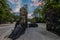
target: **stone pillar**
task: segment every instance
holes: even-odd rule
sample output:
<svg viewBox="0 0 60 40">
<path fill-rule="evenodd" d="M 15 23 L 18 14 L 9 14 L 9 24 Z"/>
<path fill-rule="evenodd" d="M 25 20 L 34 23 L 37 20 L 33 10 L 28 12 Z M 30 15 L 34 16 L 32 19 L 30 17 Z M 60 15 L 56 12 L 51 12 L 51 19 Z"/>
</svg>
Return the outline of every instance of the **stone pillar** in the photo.
<svg viewBox="0 0 60 40">
<path fill-rule="evenodd" d="M 22 23 L 25 29 L 27 26 L 27 9 L 24 5 L 24 7 L 20 8 L 20 15 L 21 20 L 20 23 L 21 21 L 21 25 Z"/>
</svg>

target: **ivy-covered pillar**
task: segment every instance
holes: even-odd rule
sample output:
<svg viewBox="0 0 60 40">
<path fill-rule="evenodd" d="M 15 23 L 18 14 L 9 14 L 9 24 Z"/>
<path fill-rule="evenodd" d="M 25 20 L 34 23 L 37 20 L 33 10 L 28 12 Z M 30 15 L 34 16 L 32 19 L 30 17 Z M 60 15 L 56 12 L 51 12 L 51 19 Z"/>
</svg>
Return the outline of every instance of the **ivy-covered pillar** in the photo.
<svg viewBox="0 0 60 40">
<path fill-rule="evenodd" d="M 25 28 L 27 28 L 27 6 L 25 5 L 21 8 L 20 9 L 20 14 L 21 22 L 23 23 L 20 23 L 24 25 L 21 25 Z"/>
</svg>

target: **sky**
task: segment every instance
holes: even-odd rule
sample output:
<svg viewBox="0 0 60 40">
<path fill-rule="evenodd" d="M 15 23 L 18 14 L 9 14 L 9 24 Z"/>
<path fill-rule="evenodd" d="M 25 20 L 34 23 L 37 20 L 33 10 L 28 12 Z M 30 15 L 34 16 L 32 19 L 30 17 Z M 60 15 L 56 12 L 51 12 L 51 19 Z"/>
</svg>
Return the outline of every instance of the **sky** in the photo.
<svg viewBox="0 0 60 40">
<path fill-rule="evenodd" d="M 28 16 L 32 18 L 32 16 L 30 15 L 32 15 L 35 8 L 40 4 L 42 3 L 39 3 L 39 0 L 7 0 L 7 2 L 12 10 L 11 12 L 13 13 L 14 12 L 19 12 L 20 8 L 25 4 L 29 5 L 28 6 L 28 10 L 27 8 L 28 12 Z M 42 0 L 40 0 L 40 1 L 41 1 Z"/>
</svg>

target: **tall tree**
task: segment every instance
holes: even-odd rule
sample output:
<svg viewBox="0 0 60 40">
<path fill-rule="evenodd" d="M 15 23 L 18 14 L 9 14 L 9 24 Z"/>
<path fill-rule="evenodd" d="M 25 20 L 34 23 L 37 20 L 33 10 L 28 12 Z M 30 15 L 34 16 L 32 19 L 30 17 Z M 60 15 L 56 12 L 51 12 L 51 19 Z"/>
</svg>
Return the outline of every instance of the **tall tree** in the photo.
<svg viewBox="0 0 60 40">
<path fill-rule="evenodd" d="M 10 9 L 6 1 L 7 0 L 0 0 L 0 23 L 3 23 L 7 21 L 10 21 L 12 17 L 11 15 L 12 15 L 10 11 Z"/>
<path fill-rule="evenodd" d="M 39 5 L 34 11 L 34 16 L 39 19 L 35 19 L 38 21 L 44 21 L 44 17 L 45 13 L 43 13 L 43 7 L 42 7 Z"/>
<path fill-rule="evenodd" d="M 60 0 L 45 0 L 46 3 L 44 8 L 44 12 L 46 15 L 46 20 L 47 26 L 47 30 L 56 30 L 57 28 L 57 27 L 58 25 L 59 27 L 58 28 L 60 28 L 60 26 L 58 24 L 58 22 L 56 21 L 60 20 L 60 15 L 59 17 L 60 13 Z"/>
</svg>

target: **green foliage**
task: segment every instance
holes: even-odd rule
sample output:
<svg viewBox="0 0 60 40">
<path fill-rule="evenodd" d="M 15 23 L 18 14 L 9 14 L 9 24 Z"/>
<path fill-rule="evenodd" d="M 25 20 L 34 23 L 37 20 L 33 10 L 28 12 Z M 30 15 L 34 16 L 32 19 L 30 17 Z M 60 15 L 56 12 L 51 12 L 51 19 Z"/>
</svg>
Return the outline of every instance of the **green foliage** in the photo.
<svg viewBox="0 0 60 40">
<path fill-rule="evenodd" d="M 46 17 L 47 29 L 48 30 L 54 31 L 56 33 L 57 31 L 60 35 L 59 31 L 60 33 L 60 0 L 45 0 L 46 3 L 45 3 L 43 11 L 44 10 L 43 12 L 46 14 Z M 49 26 L 49 24 L 50 24 L 50 25 Z M 51 25 L 53 26 L 50 26 Z M 52 27 L 53 27 L 53 28 L 52 29 Z M 50 30 L 50 28 L 51 28 L 51 29 Z"/>
<path fill-rule="evenodd" d="M 42 8 L 39 8 L 42 6 L 37 7 L 34 11 L 35 20 L 39 22 L 43 22 L 45 18 L 44 19 L 45 14 L 43 10 L 43 6 Z M 35 17 L 38 16 L 39 15 L 39 17 Z"/>
<path fill-rule="evenodd" d="M 6 1 L 7 0 L 1 0 L 0 3 L 1 4 L 0 11 L 0 23 L 3 23 L 10 22 L 13 17 L 14 19 L 13 15 L 14 17 L 13 13 L 12 15 L 10 11 L 11 10 L 8 5 Z M 16 17 L 17 16 L 15 16 L 15 17 Z"/>
<path fill-rule="evenodd" d="M 45 22 L 45 14 L 51 10 L 56 9 L 57 10 L 57 14 L 59 17 L 60 18 L 59 14 L 60 16 L 60 0 L 44 0 L 45 2 L 45 4 L 43 8 L 41 10 L 38 6 L 34 11 L 34 15 L 36 16 L 36 14 L 40 14 L 39 19 L 41 21 L 43 21 L 44 20 Z M 41 15 L 42 17 L 43 18 L 40 17 Z"/>
</svg>

